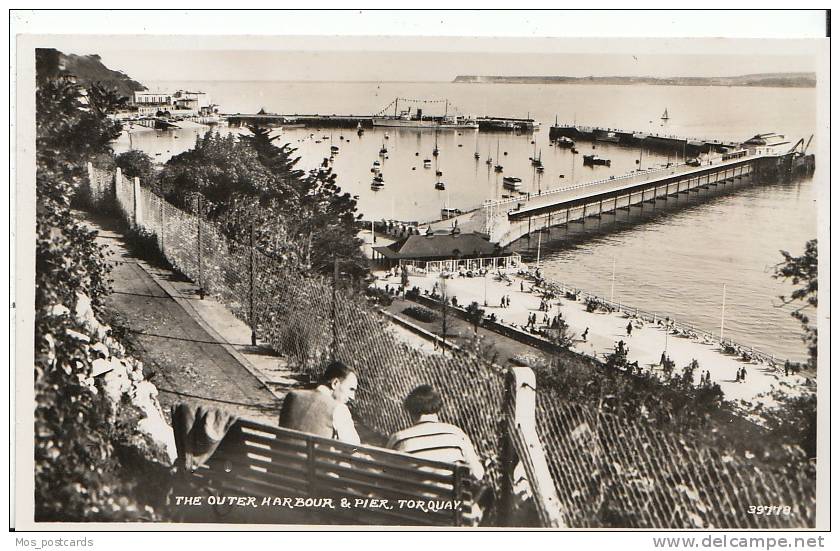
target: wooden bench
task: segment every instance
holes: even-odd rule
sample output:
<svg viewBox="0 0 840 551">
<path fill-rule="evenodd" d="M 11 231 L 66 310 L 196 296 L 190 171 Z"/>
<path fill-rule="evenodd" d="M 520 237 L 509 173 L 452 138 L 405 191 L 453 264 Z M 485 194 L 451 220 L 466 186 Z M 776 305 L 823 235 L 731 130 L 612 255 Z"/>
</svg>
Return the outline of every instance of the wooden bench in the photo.
<svg viewBox="0 0 840 551">
<path fill-rule="evenodd" d="M 240 419 L 231 428 L 207 463 L 189 477 L 193 495 L 203 495 L 202 506 L 178 506 L 181 520 L 197 522 L 352 525 L 439 526 L 468 526 L 474 524 L 470 515 L 476 486 L 466 466 L 427 460 L 390 450 L 362 445 L 356 446 L 295 431 Z M 451 509 L 429 510 L 429 502 L 450 503 Z M 236 503 L 211 503 L 237 496 L 243 498 Z M 427 510 L 419 508 L 421 501 Z M 331 499 L 331 508 L 325 501 Z"/>
</svg>

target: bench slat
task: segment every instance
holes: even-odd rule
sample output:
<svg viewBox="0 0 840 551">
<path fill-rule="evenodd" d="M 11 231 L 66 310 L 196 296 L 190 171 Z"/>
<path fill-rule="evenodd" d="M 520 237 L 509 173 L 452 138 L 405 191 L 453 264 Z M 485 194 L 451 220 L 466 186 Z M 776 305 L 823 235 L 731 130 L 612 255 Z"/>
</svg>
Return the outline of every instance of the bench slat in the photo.
<svg viewBox="0 0 840 551">
<path fill-rule="evenodd" d="M 204 479 L 221 495 L 253 497 L 332 498 L 336 500 L 336 509 L 311 508 L 291 509 L 281 507 L 231 508 L 223 513 L 243 518 L 245 522 L 287 523 L 290 518 L 305 518 L 304 523 L 378 524 L 400 526 L 432 525 L 445 526 L 468 524 L 467 516 L 472 504 L 472 484 L 465 466 L 420 458 L 392 450 L 362 445 L 357 446 L 300 432 L 240 419 L 234 424 L 213 456 L 194 476 Z M 464 502 L 460 511 L 445 511 L 425 512 L 418 509 L 340 508 L 340 498 L 355 499 L 386 499 L 396 507 L 396 500 L 460 500 Z"/>
<path fill-rule="evenodd" d="M 427 493 L 447 499 L 451 497 L 454 489 L 451 481 L 446 485 L 441 485 L 431 481 L 423 480 L 423 473 L 418 473 L 418 481 L 391 474 L 385 470 L 376 471 L 354 468 L 353 464 L 348 465 L 344 464 L 328 463 L 321 461 L 316 461 L 320 472 L 326 471 L 339 474 L 342 481 L 355 480 L 366 483 L 379 484 L 387 483 L 389 488 L 410 494 L 415 497 L 421 493 Z"/>
<path fill-rule="evenodd" d="M 247 438 L 263 443 L 270 444 L 278 441 L 264 435 L 274 435 L 279 439 L 285 439 L 284 447 L 288 445 L 288 440 L 300 442 L 300 447 L 305 450 L 305 441 L 310 440 L 314 441 L 316 446 L 319 450 L 323 447 L 334 450 L 334 454 L 343 452 L 349 454 L 356 452 L 361 449 L 379 462 L 405 465 L 406 459 L 421 466 L 452 471 L 453 467 L 450 463 L 409 456 L 403 453 L 388 449 L 365 445 L 358 446 L 351 444 L 279 427 L 272 427 L 245 420 L 239 420 L 230 431 L 237 429 L 245 429 L 262 433 L 258 435 L 249 434 L 243 430 L 237 431 L 243 434 L 247 434 Z"/>
</svg>

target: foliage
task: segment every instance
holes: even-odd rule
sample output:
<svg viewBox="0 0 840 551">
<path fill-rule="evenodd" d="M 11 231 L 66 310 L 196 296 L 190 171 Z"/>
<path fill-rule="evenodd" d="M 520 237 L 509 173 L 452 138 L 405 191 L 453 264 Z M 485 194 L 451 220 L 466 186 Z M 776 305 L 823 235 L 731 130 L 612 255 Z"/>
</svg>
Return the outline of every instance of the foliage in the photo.
<svg viewBox="0 0 840 551">
<path fill-rule="evenodd" d="M 36 157 L 39 169 L 49 170 L 64 181 L 72 180 L 72 188 L 78 187 L 78 179 L 84 174 L 81 162 L 111 152 L 110 143 L 119 136 L 122 130 L 121 122 L 109 120 L 105 115 L 119 108 L 119 101 L 113 95 L 95 85 L 88 89 L 86 97 L 81 87 L 68 78 L 60 78 L 46 81 L 39 85 L 36 94 Z"/>
<path fill-rule="evenodd" d="M 408 300 L 415 300 L 421 296 L 421 294 L 420 289 L 416 286 L 415 286 L 405 292 L 405 298 Z"/>
<path fill-rule="evenodd" d="M 556 327 L 552 328 L 549 333 L 550 338 L 554 345 L 562 349 L 569 349 L 574 343 L 577 337 L 577 336 L 563 318 L 558 318 L 556 321 Z"/>
<path fill-rule="evenodd" d="M 370 299 L 377 304 L 384 306 L 390 306 L 393 301 L 393 297 L 387 292 L 383 289 L 374 286 L 370 286 L 366 288 L 365 293 Z"/>
<path fill-rule="evenodd" d="M 276 146 L 269 130 L 258 127 L 249 127 L 251 134 L 236 139 L 233 135 L 221 136 L 210 132 L 197 139 L 195 148 L 170 159 L 158 178 L 159 186 L 157 192 L 181 208 L 192 210 L 196 192 L 205 198 L 205 214 L 222 227 L 229 238 L 241 243 L 252 243 L 262 251 L 291 262 L 302 271 L 324 274 L 332 274 L 335 261 L 339 261 L 341 271 L 354 277 L 365 277 L 368 273 L 367 261 L 361 253 L 357 227 L 356 200 L 337 185 L 337 177 L 328 166 L 307 173 L 296 168 L 299 158 L 294 156 L 295 150 L 288 145 Z"/>
<path fill-rule="evenodd" d="M 171 158 L 166 164 L 158 179 L 160 193 L 169 201 L 183 209 L 189 210 L 193 193 L 199 192 L 213 205 L 221 207 L 234 195 L 245 194 L 268 198 L 292 193 L 292 188 L 276 177 L 260 161 L 256 152 L 244 142 L 237 141 L 232 133 L 222 137 L 211 130 L 201 136 L 197 136 L 194 148 Z"/>
<path fill-rule="evenodd" d="M 80 187 L 84 173 L 82 162 L 111 154 L 109 142 L 120 134 L 120 125 L 105 116 L 118 104 L 114 94 L 94 86 L 88 88 L 86 101 L 80 87 L 67 78 L 39 78 L 36 94 L 36 260 L 34 344 L 35 436 L 35 514 L 37 520 L 89 521 L 155 519 L 154 512 L 137 499 L 141 470 L 123 461 L 117 452 L 135 443 L 136 413 L 131 407 L 114 408 L 102 396 L 90 376 L 93 357 L 84 328 L 68 314 L 76 308 L 80 295 L 89 296 L 94 307 L 98 307 L 109 288 L 109 268 L 104 249 L 95 243 L 95 234 L 73 217 L 69 203 Z"/>
<path fill-rule="evenodd" d="M 93 385 L 89 378 L 91 357 L 84 341 L 67 337 L 67 331 L 81 329 L 67 316 L 52 316 L 42 310 L 36 313 L 35 388 L 37 407 L 35 411 L 35 518 L 40 521 L 110 521 L 155 520 L 154 510 L 133 498 L 142 482 L 115 456 L 115 449 L 129 445 L 130 431 L 123 427 L 136 426 L 136 412 L 127 406 L 115 411 Z M 121 421 L 115 424 L 112 420 L 118 414 Z"/>
<path fill-rule="evenodd" d="M 789 443 L 800 447 L 808 458 L 815 458 L 817 454 L 817 398 L 815 393 L 809 392 L 793 396 L 785 390 L 777 390 L 772 395 L 773 400 L 779 405 L 769 408 L 762 408 L 761 414 L 767 425 L 771 436 L 779 441 Z"/>
<path fill-rule="evenodd" d="M 155 177 L 155 172 L 152 160 L 147 154 L 139 150 L 130 150 L 116 156 L 115 165 L 121 169 L 123 176 L 130 178 L 139 178 L 141 182 L 146 185 L 151 185 Z"/>
<path fill-rule="evenodd" d="M 402 313 L 407 315 L 422 322 L 429 323 L 436 321 L 438 317 L 437 313 L 430 309 L 422 306 L 409 306 L 402 311 Z"/>
<path fill-rule="evenodd" d="M 614 351 L 605 358 L 606 366 L 613 369 L 624 369 L 628 365 L 627 358 L 629 352 L 629 348 L 626 345 L 623 340 L 620 340 L 615 344 Z"/>
<path fill-rule="evenodd" d="M 816 310 L 818 305 L 818 256 L 817 239 L 806 242 L 804 254 L 795 258 L 789 252 L 780 251 L 785 260 L 775 267 L 774 278 L 788 280 L 794 285 L 801 285 L 788 296 L 779 296 L 783 304 L 804 303 L 790 314 L 801 323 L 804 332 L 803 339 L 808 348 L 809 366 L 815 369 L 817 357 L 817 326 L 811 323 L 810 317 L 806 312 L 810 309 Z"/>
<path fill-rule="evenodd" d="M 478 302 L 474 301 L 467 306 L 466 311 L 466 318 L 474 327 L 474 332 L 478 333 L 477 332 L 478 327 L 484 317 L 485 311 L 479 306 Z"/>
</svg>

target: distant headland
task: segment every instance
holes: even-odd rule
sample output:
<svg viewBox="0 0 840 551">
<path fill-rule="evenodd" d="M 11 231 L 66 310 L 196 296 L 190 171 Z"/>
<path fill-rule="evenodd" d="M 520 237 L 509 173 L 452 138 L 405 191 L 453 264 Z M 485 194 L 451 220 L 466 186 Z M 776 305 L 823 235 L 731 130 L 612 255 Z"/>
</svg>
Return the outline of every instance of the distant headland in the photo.
<svg viewBox="0 0 840 551">
<path fill-rule="evenodd" d="M 728 86 L 812 88 L 816 86 L 816 73 L 762 73 L 727 77 L 670 77 L 666 78 L 625 76 L 582 77 L 560 76 L 494 76 L 458 75 L 452 82 L 457 83 L 502 83 L 533 84 L 591 84 L 614 85 L 659 85 L 682 86 Z"/>
</svg>

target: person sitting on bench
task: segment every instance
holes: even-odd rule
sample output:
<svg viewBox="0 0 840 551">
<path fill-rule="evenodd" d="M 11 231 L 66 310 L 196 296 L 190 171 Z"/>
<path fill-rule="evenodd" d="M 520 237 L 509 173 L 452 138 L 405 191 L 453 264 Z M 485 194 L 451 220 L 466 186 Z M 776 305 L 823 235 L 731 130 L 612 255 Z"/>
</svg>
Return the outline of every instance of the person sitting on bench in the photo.
<svg viewBox="0 0 840 551">
<path fill-rule="evenodd" d="M 480 481 L 484 476 L 484 468 L 469 437 L 457 426 L 439 421 L 438 415 L 443 405 L 442 397 L 430 384 L 417 386 L 404 400 L 404 406 L 414 424 L 410 427 L 394 433 L 385 447 L 431 460 L 467 464 L 475 480 Z"/>
<path fill-rule="evenodd" d="M 354 399 L 358 383 L 358 377 L 354 371 L 337 360 L 328 366 L 318 386 L 313 389 L 293 390 L 285 397 L 279 417 L 279 426 L 359 445 L 360 440 L 347 403 Z"/>
</svg>

